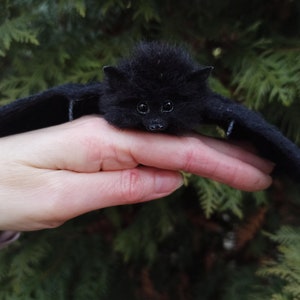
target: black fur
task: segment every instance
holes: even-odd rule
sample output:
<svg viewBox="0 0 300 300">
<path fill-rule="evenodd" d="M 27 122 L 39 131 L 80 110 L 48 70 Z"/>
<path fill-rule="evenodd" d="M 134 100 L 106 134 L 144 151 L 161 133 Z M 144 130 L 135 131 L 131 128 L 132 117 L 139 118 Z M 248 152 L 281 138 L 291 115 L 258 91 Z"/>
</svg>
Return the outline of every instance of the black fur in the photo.
<svg viewBox="0 0 300 300">
<path fill-rule="evenodd" d="M 42 93 L 18 100 L 0 109 L 0 136 L 4 136 L 58 124 L 77 118 L 83 115 L 96 113 L 101 115 L 112 125 L 122 128 L 132 128 L 146 130 L 153 132 L 161 131 L 176 134 L 185 131 L 189 131 L 202 124 L 216 124 L 224 129 L 229 138 L 250 140 L 257 148 L 263 156 L 277 163 L 277 169 L 281 169 L 300 180 L 300 151 L 298 147 L 285 137 L 274 127 L 266 122 L 260 115 L 233 101 L 211 91 L 206 82 L 212 68 L 197 64 L 186 51 L 179 47 L 175 47 L 162 43 L 154 42 L 139 44 L 134 50 L 131 57 L 120 61 L 116 67 L 104 67 L 105 78 L 103 82 L 83 85 L 75 84 L 68 84 L 52 88 Z"/>
<path fill-rule="evenodd" d="M 203 122 L 202 106 L 201 103 L 204 99 L 208 98 L 211 93 L 207 87 L 206 80 L 210 73 L 212 67 L 205 67 L 197 65 L 195 63 L 187 53 L 180 48 L 175 48 L 165 44 L 159 43 L 141 43 L 134 51 L 131 58 L 121 61 L 117 67 L 105 67 L 106 80 L 104 82 L 104 94 L 100 102 L 100 111 L 109 122 L 119 127 L 127 127 L 142 128 L 151 131 L 158 131 L 177 132 L 192 129 L 198 124 Z M 143 103 L 149 107 L 149 113 L 142 114 L 137 111 L 137 105 Z M 161 107 L 169 101 L 173 104 L 173 110 L 169 112 L 163 110 Z"/>
</svg>

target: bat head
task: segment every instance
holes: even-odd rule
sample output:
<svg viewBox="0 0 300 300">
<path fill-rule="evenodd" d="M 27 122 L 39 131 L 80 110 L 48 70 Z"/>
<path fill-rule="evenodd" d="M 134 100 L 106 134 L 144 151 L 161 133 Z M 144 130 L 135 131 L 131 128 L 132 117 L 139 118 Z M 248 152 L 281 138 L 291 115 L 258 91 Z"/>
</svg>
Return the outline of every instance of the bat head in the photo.
<svg viewBox="0 0 300 300">
<path fill-rule="evenodd" d="M 207 97 L 208 91 L 206 81 L 213 67 L 205 67 L 197 65 L 183 49 L 170 46 L 162 43 L 153 42 L 151 43 L 142 43 L 135 49 L 131 57 L 120 62 L 116 67 L 108 66 L 104 67 L 105 79 L 104 83 L 106 88 L 100 104 L 100 110 L 108 122 L 118 127 L 127 128 L 138 128 L 154 132 L 159 132 L 163 131 L 172 132 L 176 132 L 190 129 L 201 122 L 201 102 Z"/>
</svg>

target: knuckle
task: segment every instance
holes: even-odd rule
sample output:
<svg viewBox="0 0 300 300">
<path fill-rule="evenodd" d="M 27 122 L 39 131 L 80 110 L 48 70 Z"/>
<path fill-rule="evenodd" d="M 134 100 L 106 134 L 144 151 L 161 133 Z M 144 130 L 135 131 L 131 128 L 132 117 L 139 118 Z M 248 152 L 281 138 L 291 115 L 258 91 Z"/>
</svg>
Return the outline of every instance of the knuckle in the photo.
<svg viewBox="0 0 300 300">
<path fill-rule="evenodd" d="M 192 137 L 183 137 L 182 139 L 182 143 L 184 146 L 182 147 L 183 151 L 182 151 L 180 156 L 181 158 L 181 162 L 182 170 L 186 171 L 187 172 L 192 172 L 196 170 L 199 165 L 199 163 L 206 163 L 206 155 L 204 149 L 203 144 L 198 138 Z"/>
<path fill-rule="evenodd" d="M 191 172 L 195 163 L 196 156 L 195 149 L 191 147 L 189 147 L 185 152 L 183 156 L 182 162 L 183 166 L 182 169 L 187 172 Z"/>
<path fill-rule="evenodd" d="M 130 170 L 126 170 L 122 171 L 121 180 L 121 195 L 123 199 L 127 202 L 133 203 L 138 202 L 142 199 L 144 198 L 144 189 L 140 171 L 137 169 L 128 169 Z"/>
<path fill-rule="evenodd" d="M 100 147 L 103 142 L 99 133 L 101 130 L 101 124 L 103 121 L 99 118 L 93 117 L 95 118 L 87 118 L 89 119 L 84 118 L 79 122 L 78 127 L 74 127 L 74 139 L 78 146 L 77 153 L 79 153 L 80 160 L 82 160 L 82 165 L 89 169 L 92 171 L 95 171 L 101 169 L 102 153 L 101 149 L 104 147 Z"/>
<path fill-rule="evenodd" d="M 101 148 L 98 141 L 93 135 L 82 136 L 82 140 L 81 142 L 83 146 L 84 155 L 83 156 L 84 161 L 83 162 L 85 166 L 92 166 L 94 171 L 94 166 L 97 170 L 98 168 L 100 169 L 102 158 Z"/>
</svg>

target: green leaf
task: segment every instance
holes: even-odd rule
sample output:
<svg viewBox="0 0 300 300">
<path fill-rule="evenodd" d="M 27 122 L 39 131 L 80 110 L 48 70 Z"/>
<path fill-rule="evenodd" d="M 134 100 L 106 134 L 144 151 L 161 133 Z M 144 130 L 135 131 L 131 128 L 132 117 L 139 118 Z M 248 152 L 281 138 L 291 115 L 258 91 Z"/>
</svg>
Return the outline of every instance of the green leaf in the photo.
<svg viewBox="0 0 300 300">
<path fill-rule="evenodd" d="M 1 55 L 4 56 L 7 50 L 9 50 L 12 42 L 24 43 L 28 43 L 34 45 L 39 45 L 39 42 L 37 38 L 37 31 L 30 28 L 30 24 L 29 20 L 25 17 L 20 17 L 13 19 L 6 19 L 0 27 L 0 47 L 2 44 Z"/>
</svg>

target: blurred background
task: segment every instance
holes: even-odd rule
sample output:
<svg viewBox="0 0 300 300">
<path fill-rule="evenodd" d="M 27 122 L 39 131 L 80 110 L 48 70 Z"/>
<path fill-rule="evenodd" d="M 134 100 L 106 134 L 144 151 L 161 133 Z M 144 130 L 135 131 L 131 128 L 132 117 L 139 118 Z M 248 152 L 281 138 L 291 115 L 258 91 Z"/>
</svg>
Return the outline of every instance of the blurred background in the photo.
<svg viewBox="0 0 300 300">
<path fill-rule="evenodd" d="M 266 191 L 255 193 L 245 193 L 212 181 L 186 174 L 186 185 L 171 196 L 152 203 L 110 208 L 79 217 L 56 229 L 26 233 L 12 246 L 0 251 L 0 299 L 100 299 L 158 299 L 203 300 L 266 299 L 281 300 L 300 299 L 300 185 L 285 178 L 276 178 L 271 188 Z M 277 126 L 293 141 L 300 144 L 300 0 L 269 0 L 265 1 L 211 0 L 179 1 L 161 0 L 132 1 L 112 0 L 74 0 L 39 1 L 3 0 L 0 4 L 0 105 L 62 83 L 102 80 L 102 66 L 114 63 L 129 52 L 139 40 L 161 40 L 185 46 L 200 64 L 215 66 L 210 83 L 213 90 L 262 113 L 266 119 Z"/>
</svg>

